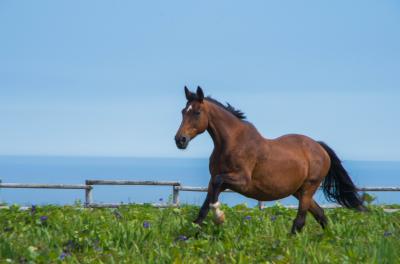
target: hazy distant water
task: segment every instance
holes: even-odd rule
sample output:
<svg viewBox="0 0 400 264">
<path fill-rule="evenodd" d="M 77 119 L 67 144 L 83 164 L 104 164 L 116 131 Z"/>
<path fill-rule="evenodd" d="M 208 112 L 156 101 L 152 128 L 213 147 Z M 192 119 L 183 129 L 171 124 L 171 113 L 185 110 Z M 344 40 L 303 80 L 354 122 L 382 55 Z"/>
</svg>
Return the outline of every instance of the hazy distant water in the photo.
<svg viewBox="0 0 400 264">
<path fill-rule="evenodd" d="M 208 167 L 208 159 L 180 159 L 158 158 L 128 158 L 84 157 L 22 157 L 0 156 L 0 178 L 3 182 L 36 183 L 59 183 L 82 184 L 88 179 L 154 180 L 165 181 L 180 181 L 183 185 L 198 186 L 207 186 L 209 180 Z M 400 186 L 400 162 L 346 161 L 345 166 L 358 186 Z M 171 193 L 171 187 L 137 186 L 94 186 L 93 197 L 96 202 L 158 202 L 161 198 L 165 203 Z M 0 201 L 27 205 L 32 204 L 70 204 L 78 200 L 84 201 L 84 190 L 55 190 L 33 189 L 0 189 Z M 237 194 L 222 194 L 221 201 L 231 205 L 245 202 L 252 207 L 257 202 Z M 182 203 L 201 204 L 206 193 L 182 192 L 180 198 Z M 373 193 L 378 196 L 377 203 L 400 203 L 400 193 Z M 288 198 L 280 201 L 285 204 L 297 204 L 297 200 L 293 198 Z M 321 193 L 317 193 L 315 198 L 322 203 L 326 202 Z"/>
</svg>

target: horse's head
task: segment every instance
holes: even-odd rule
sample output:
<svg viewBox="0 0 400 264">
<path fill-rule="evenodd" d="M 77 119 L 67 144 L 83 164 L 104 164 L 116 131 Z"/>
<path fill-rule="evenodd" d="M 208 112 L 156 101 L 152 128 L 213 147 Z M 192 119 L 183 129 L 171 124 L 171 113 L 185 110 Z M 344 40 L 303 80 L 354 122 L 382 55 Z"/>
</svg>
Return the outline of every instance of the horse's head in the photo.
<svg viewBox="0 0 400 264">
<path fill-rule="evenodd" d="M 175 139 L 176 144 L 179 149 L 185 149 L 191 139 L 202 133 L 207 129 L 208 123 L 207 107 L 204 101 L 204 94 L 201 88 L 198 86 L 196 93 L 191 93 L 185 85 L 185 93 L 187 101 L 185 108 L 182 111 L 182 122 L 176 134 Z"/>
</svg>

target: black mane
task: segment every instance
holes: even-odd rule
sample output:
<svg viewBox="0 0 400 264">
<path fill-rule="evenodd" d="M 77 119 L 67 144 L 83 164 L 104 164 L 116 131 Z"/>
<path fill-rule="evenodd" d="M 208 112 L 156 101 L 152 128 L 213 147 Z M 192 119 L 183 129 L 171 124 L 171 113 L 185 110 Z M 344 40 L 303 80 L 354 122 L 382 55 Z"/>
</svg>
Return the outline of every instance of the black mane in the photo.
<svg viewBox="0 0 400 264">
<path fill-rule="evenodd" d="M 208 96 L 204 99 L 219 106 L 223 108 L 231 113 L 238 118 L 242 120 L 246 119 L 246 117 L 244 113 L 240 110 L 236 109 L 231 105 L 228 103 L 225 105 L 216 100 L 209 96 Z"/>
</svg>

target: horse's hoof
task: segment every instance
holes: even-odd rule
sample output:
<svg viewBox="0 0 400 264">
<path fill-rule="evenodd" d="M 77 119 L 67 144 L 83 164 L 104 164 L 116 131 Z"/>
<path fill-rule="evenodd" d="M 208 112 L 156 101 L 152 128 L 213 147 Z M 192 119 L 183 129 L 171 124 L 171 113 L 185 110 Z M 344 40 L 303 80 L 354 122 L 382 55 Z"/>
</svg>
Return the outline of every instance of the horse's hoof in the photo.
<svg viewBox="0 0 400 264">
<path fill-rule="evenodd" d="M 225 221 L 225 215 L 223 211 L 220 211 L 219 214 L 214 217 L 214 219 L 213 219 L 215 224 L 219 225 L 224 223 Z"/>
<path fill-rule="evenodd" d="M 193 220 L 193 224 L 199 225 L 200 226 L 202 222 L 202 221 L 195 220 L 194 222 Z"/>
</svg>

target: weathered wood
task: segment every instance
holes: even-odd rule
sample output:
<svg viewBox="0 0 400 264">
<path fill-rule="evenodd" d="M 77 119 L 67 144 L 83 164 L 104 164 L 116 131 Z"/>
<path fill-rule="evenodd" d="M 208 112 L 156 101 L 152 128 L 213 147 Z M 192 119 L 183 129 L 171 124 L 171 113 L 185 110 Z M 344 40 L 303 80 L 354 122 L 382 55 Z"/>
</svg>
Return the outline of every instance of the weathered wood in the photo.
<svg viewBox="0 0 400 264">
<path fill-rule="evenodd" d="M 173 204 L 178 205 L 179 205 L 179 191 L 178 187 L 180 186 L 175 186 L 171 187 L 173 188 Z"/>
<path fill-rule="evenodd" d="M 179 189 L 177 190 L 182 191 L 199 192 L 207 192 L 208 188 L 206 187 L 201 187 L 185 186 L 181 186 L 177 188 Z"/>
<path fill-rule="evenodd" d="M 339 208 L 343 207 L 337 204 L 323 204 L 319 206 L 324 209 L 329 209 Z M 290 209 L 298 209 L 298 205 L 283 205 L 283 207 Z"/>
<path fill-rule="evenodd" d="M 86 189 L 85 192 L 85 206 L 87 206 L 91 204 L 92 202 L 92 189 Z"/>
<path fill-rule="evenodd" d="M 93 202 L 92 199 L 92 188 L 88 189 L 86 189 L 85 192 L 85 207 L 87 207 Z M 85 181 L 86 185 L 93 187 L 90 185 L 89 185 L 87 180 Z"/>
<path fill-rule="evenodd" d="M 361 191 L 378 191 L 376 192 L 385 191 L 393 192 L 396 191 L 400 191 L 400 187 L 361 187 L 356 190 Z"/>
<path fill-rule="evenodd" d="M 208 190 L 208 188 L 206 187 L 201 187 L 185 186 L 179 186 L 175 187 L 180 191 L 184 191 L 197 192 L 207 192 Z M 233 192 L 232 190 L 228 189 L 223 192 Z"/>
<path fill-rule="evenodd" d="M 159 204 L 155 203 L 151 204 L 141 203 L 103 203 L 92 203 L 86 207 L 91 208 L 116 208 L 124 206 L 137 205 L 150 205 L 158 208 L 162 208 L 177 207 L 177 205 L 173 204 Z"/>
<path fill-rule="evenodd" d="M 181 186 L 180 182 L 170 181 L 141 181 L 119 180 L 86 180 L 85 185 L 79 184 L 46 184 L 14 183 L 3 183 L 0 179 L 0 188 L 23 188 L 46 189 L 85 189 L 85 207 L 118 207 L 128 204 L 99 204 L 93 203 L 92 190 L 94 185 L 136 185 L 159 186 L 172 186 L 173 193 L 172 194 L 172 204 L 151 204 L 156 207 L 172 207 L 179 206 L 179 191 L 202 192 L 207 192 L 208 187 Z M 379 192 L 383 191 L 388 192 L 396 192 L 400 191 L 400 187 L 361 187 L 356 190 L 363 192 Z M 341 206 L 335 205 L 323 205 L 322 208 L 335 208 Z M 258 205 L 260 209 L 264 208 L 263 202 L 259 200 Z M 297 208 L 297 206 L 285 206 L 289 208 Z M 228 189 L 224 192 L 234 192 Z"/>
<path fill-rule="evenodd" d="M 75 184 L 40 184 L 20 183 L 0 183 L 0 188 L 30 188 L 37 189 L 35 188 L 44 189 L 91 189 L 92 187 L 87 185 Z"/>
<path fill-rule="evenodd" d="M 93 204 L 93 206 L 85 207 L 73 207 L 78 210 L 83 210 L 89 208 L 116 208 L 121 207 L 121 204 Z M 400 211 L 400 209 L 394 208 L 389 208 L 381 207 L 385 213 L 392 213 Z M 321 205 L 322 208 L 327 209 L 332 209 L 340 207 L 341 206 L 336 207 L 331 205 Z M 22 206 L 18 208 L 22 211 L 28 210 L 31 210 L 32 207 L 25 206 Z M 290 205 L 288 206 L 283 206 L 286 208 L 291 209 L 295 209 L 299 208 L 295 205 Z M 0 210 L 5 210 L 10 209 L 10 206 L 4 205 L 6 206 L 0 206 Z M 174 207 L 178 207 L 174 205 L 167 205 L 165 206 L 158 206 L 158 208 Z M 122 206 L 131 205 L 133 204 L 122 204 Z"/>
<path fill-rule="evenodd" d="M 86 184 L 89 185 L 148 185 L 167 186 L 179 186 L 180 184 L 179 182 L 169 181 L 139 181 L 121 180 L 86 180 Z"/>
</svg>

